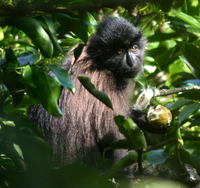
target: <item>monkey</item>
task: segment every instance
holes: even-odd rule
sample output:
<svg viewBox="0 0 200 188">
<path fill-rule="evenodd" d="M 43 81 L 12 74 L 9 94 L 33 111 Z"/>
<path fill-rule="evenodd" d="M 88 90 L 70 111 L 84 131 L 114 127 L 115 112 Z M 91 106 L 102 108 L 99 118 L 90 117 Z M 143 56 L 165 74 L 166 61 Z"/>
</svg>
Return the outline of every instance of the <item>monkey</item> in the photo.
<svg viewBox="0 0 200 188">
<path fill-rule="evenodd" d="M 130 104 L 131 94 L 133 87 L 133 79 L 142 71 L 145 52 L 147 42 L 141 31 L 125 19 L 109 16 L 100 23 L 95 34 L 89 40 L 79 59 L 72 65 L 70 60 L 66 61 L 64 66 L 68 71 L 72 71 L 71 79 L 75 86 L 76 91 L 73 95 L 68 89 L 63 88 L 58 104 L 64 115 L 60 118 L 51 116 L 39 105 L 31 109 L 30 118 L 39 125 L 46 139 L 53 149 L 54 155 L 54 161 L 61 165 L 65 165 L 75 163 L 83 163 L 97 167 L 101 165 L 102 161 L 103 148 L 107 147 L 112 143 L 124 138 L 124 137 L 119 131 L 114 121 L 114 116 L 120 114 L 131 117 L 139 125 L 141 120 L 141 126 L 144 128 L 148 122 L 146 116 L 142 112 L 141 119 L 136 120 L 139 115 L 138 113 L 136 118 Z M 107 94 L 112 103 L 114 110 L 112 110 L 92 95 L 83 87 L 78 79 L 73 75 L 79 75 L 82 74 L 89 76 L 96 89 L 100 90 Z M 110 160 L 115 161 L 124 156 L 129 152 L 125 150 L 113 150 L 107 155 Z"/>
</svg>

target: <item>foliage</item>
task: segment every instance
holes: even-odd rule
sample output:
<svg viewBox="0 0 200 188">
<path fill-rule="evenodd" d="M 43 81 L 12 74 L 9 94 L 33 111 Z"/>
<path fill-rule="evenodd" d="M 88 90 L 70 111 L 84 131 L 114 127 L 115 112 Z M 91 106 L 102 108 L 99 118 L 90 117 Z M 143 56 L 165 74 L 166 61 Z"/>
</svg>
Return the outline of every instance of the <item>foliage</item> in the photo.
<svg viewBox="0 0 200 188">
<path fill-rule="evenodd" d="M 199 45 L 200 25 L 199 5 L 198 0 L 178 1 L 162 1 L 137 3 L 133 0 L 120 4 L 121 1 L 93 1 L 71 0 L 67 1 L 61 0 L 56 1 L 52 0 L 40 1 L 35 0 L 13 1 L 5 0 L 0 2 L 0 128 L 0 187 L 66 187 L 102 187 L 111 187 L 112 182 L 106 181 L 123 167 L 137 161 L 141 174 L 146 164 L 162 164 L 175 173 L 173 178 L 185 183 L 195 183 L 187 180 L 188 174 L 184 164 L 188 164 L 200 173 L 199 153 L 200 149 L 199 134 L 200 114 L 199 91 L 192 90 L 162 97 L 152 98 L 150 105 L 154 106 L 161 104 L 167 107 L 171 110 L 173 117 L 170 131 L 165 135 L 150 134 L 145 132 L 141 133 L 138 127 L 131 120 L 119 115 L 115 119 L 120 131 L 125 135 L 126 139 L 113 144 L 105 150 L 120 148 L 131 149 L 131 153 L 115 163 L 106 176 L 101 176 L 92 168 L 80 165 L 71 165 L 57 169 L 47 162 L 52 153 L 51 149 L 44 139 L 38 126 L 27 117 L 27 110 L 29 106 L 40 102 L 49 113 L 58 117 L 62 115 L 57 103 L 62 87 L 66 87 L 72 92 L 76 91 L 67 71 L 60 67 L 65 57 L 74 48 L 75 60 L 78 58 L 89 37 L 95 32 L 96 23 L 101 19 L 101 15 L 117 14 L 124 17 L 140 28 L 149 41 L 144 67 L 145 80 L 143 76 L 137 78 L 137 91 L 133 94 L 136 98 L 143 87 L 150 86 L 161 89 L 169 89 L 200 84 L 200 67 L 199 63 L 200 55 Z M 102 101 L 107 101 L 107 105 L 112 107 L 107 96 L 94 88 L 89 78 L 78 74 L 77 77 L 89 91 Z M 51 69 L 53 77 L 46 73 Z"/>
</svg>

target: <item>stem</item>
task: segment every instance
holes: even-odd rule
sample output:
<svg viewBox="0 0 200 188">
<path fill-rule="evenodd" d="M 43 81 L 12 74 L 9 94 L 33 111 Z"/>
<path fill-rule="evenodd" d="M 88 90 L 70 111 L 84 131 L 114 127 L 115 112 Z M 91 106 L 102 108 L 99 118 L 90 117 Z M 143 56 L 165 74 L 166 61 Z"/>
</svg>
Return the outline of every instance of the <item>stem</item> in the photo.
<svg viewBox="0 0 200 188">
<path fill-rule="evenodd" d="M 139 174 L 142 175 L 143 171 L 142 164 L 142 160 L 143 148 L 137 150 L 138 156 L 138 166 Z"/>
</svg>

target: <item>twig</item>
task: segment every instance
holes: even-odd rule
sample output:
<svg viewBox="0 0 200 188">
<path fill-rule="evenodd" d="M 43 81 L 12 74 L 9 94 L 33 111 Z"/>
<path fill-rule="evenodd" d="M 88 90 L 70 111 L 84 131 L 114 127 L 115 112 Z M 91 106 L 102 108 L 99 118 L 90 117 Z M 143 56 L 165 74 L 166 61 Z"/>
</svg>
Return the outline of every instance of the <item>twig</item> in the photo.
<svg viewBox="0 0 200 188">
<path fill-rule="evenodd" d="M 138 156 L 138 166 L 139 174 L 142 175 L 143 171 L 142 164 L 142 160 L 143 148 L 137 150 Z"/>
<path fill-rule="evenodd" d="M 180 157 L 178 149 L 178 139 L 176 139 L 175 146 L 176 155 L 179 163 L 184 172 L 185 172 L 186 176 L 190 176 L 186 168 L 183 164 Z"/>
<path fill-rule="evenodd" d="M 154 150 L 155 150 L 173 141 L 175 141 L 175 139 L 173 138 L 171 139 L 170 139 L 164 142 L 153 147 L 149 148 L 142 152 L 144 153 Z"/>
<path fill-rule="evenodd" d="M 36 87 L 32 87 L 27 89 L 22 89 L 15 91 L 10 92 L 0 93 L 0 97 L 4 97 L 10 95 L 19 93 L 23 93 L 30 90 L 38 88 Z"/>
<path fill-rule="evenodd" d="M 200 91 L 200 87 L 195 85 L 196 86 L 184 87 L 177 88 L 171 89 L 161 89 L 163 90 L 154 89 L 154 93 L 153 97 L 156 97 L 169 95 L 181 92 L 190 91 Z"/>
</svg>

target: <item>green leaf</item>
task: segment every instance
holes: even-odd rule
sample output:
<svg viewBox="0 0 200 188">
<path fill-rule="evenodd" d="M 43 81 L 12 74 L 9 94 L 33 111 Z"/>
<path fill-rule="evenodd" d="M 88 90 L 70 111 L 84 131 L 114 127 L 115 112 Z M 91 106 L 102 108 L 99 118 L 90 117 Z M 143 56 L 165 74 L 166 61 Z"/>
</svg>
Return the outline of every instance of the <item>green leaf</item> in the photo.
<svg viewBox="0 0 200 188">
<path fill-rule="evenodd" d="M 18 105 L 19 105 L 23 98 L 24 94 L 24 92 L 20 92 L 18 91 L 24 89 L 24 85 L 21 82 L 17 81 L 21 79 L 21 75 L 17 74 L 15 70 L 9 71 L 8 71 L 4 69 L 2 76 L 1 74 L 3 83 L 8 89 L 10 93 L 11 92 L 12 97 L 13 99 L 13 103 L 15 107 Z"/>
<path fill-rule="evenodd" d="M 33 74 L 34 78 L 34 83 L 37 88 L 35 91 L 36 91 L 36 94 L 42 105 L 48 112 L 50 114 L 58 117 L 62 116 L 62 113 L 57 104 L 61 92 L 61 88 L 60 86 L 54 79 L 44 72 L 44 70 L 36 66 L 33 66 L 32 69 Z"/>
<path fill-rule="evenodd" d="M 180 42 L 176 41 L 177 44 L 180 48 L 183 54 L 189 63 L 198 73 L 200 76 L 200 66 L 199 62 L 200 56 L 200 49 L 193 45 L 188 43 Z"/>
<path fill-rule="evenodd" d="M 7 53 L 5 53 L 7 64 L 9 62 L 13 62 L 17 63 L 17 67 L 18 66 L 18 62 L 16 57 L 12 49 L 10 48 L 8 48 L 4 51 Z"/>
<path fill-rule="evenodd" d="M 176 48 L 172 48 L 168 50 L 163 51 L 165 52 L 160 53 L 154 58 L 155 60 L 158 64 L 157 68 L 159 68 L 163 69 L 169 66 L 169 63 L 170 59 L 174 53 L 175 49 Z"/>
<path fill-rule="evenodd" d="M 199 101 L 200 101 L 200 91 L 187 91 L 182 93 L 179 95 L 180 99 L 182 97 L 193 100 L 194 102 L 194 100 Z"/>
<path fill-rule="evenodd" d="M 53 54 L 53 50 L 54 50 L 52 42 L 49 36 L 43 28 L 38 21 L 31 17 L 19 17 L 17 18 L 12 20 L 12 26 L 16 27 L 24 32 L 33 42 L 36 46 L 38 48 L 39 48 L 43 56 L 51 58 Z"/>
<path fill-rule="evenodd" d="M 24 79 L 24 80 L 26 83 L 27 84 L 33 87 L 34 85 L 33 80 L 33 76 L 31 67 L 28 65 L 24 67 L 26 68 L 23 69 L 22 75 Z"/>
<path fill-rule="evenodd" d="M 121 115 L 118 115 L 117 117 L 116 115 L 114 119 L 116 124 L 118 125 L 119 129 L 119 130 L 128 140 L 132 149 L 137 149 L 142 147 L 146 147 L 146 140 L 144 136 L 139 127 L 135 124 L 131 118 L 127 118 L 126 120 L 125 116 Z"/>
<path fill-rule="evenodd" d="M 192 16 L 196 15 L 194 16 L 199 16 L 199 1 L 197 0 L 187 0 L 189 1 L 185 1 L 185 6 L 187 11 L 187 15 L 188 14 Z"/>
<path fill-rule="evenodd" d="M 95 19 L 89 12 L 85 12 L 84 17 L 84 21 L 85 19 L 87 26 L 88 24 L 88 31 L 90 35 L 95 33 L 96 30 L 94 26 L 98 25 L 97 24 L 96 20 Z"/>
<path fill-rule="evenodd" d="M 153 150 L 148 153 L 146 157 L 146 161 L 151 164 L 157 164 L 164 163 L 169 157 L 170 155 L 171 154 L 163 149 L 159 149 L 157 150 Z"/>
<path fill-rule="evenodd" d="M 200 29 L 200 22 L 198 22 L 195 18 L 184 13 L 179 11 L 173 10 L 171 11 L 172 13 L 173 14 L 184 21 L 191 25 L 192 25 L 197 28 Z"/>
<path fill-rule="evenodd" d="M 4 39 L 4 35 L 2 27 L 0 27 L 0 41 Z"/>
<path fill-rule="evenodd" d="M 134 79 L 139 83 L 145 88 L 147 88 L 147 80 L 143 73 L 141 73 Z"/>
<path fill-rule="evenodd" d="M 66 47 L 72 47 L 79 43 L 81 40 L 78 38 L 67 37 L 66 39 L 62 40 L 61 44 L 59 45 Z"/>
<path fill-rule="evenodd" d="M 114 176 L 116 172 L 120 171 L 125 167 L 129 166 L 135 162 L 139 161 L 138 160 L 138 155 L 136 151 L 131 151 L 129 154 L 122 158 L 116 161 L 110 170 L 107 175 L 107 178 L 110 178 Z"/>
<path fill-rule="evenodd" d="M 181 107 L 184 105 L 185 105 L 193 100 L 187 99 L 181 99 L 183 100 L 178 100 L 178 101 L 165 104 L 164 106 L 170 110 L 170 111 Z"/>
<path fill-rule="evenodd" d="M 84 87 L 94 96 L 102 102 L 108 107 L 112 109 L 113 109 L 112 103 L 111 102 L 108 96 L 103 92 L 99 90 L 96 90 L 95 86 L 91 83 L 91 81 L 90 77 L 83 75 L 78 75 L 77 77 Z"/>
<path fill-rule="evenodd" d="M 38 54 L 25 54 L 18 57 L 17 58 L 18 61 L 20 66 L 24 66 L 29 63 L 30 64 L 36 63 L 36 62 L 40 60 L 41 56 L 40 58 L 41 54 L 37 53 Z"/>
<path fill-rule="evenodd" d="M 54 23 L 56 25 L 57 25 L 58 28 L 58 24 L 52 21 L 53 20 L 48 17 L 43 16 L 42 18 L 41 16 L 41 20 L 42 20 L 40 23 L 45 30 L 48 34 L 54 46 L 54 49 L 58 51 L 59 53 L 63 53 L 63 51 L 58 42 L 58 40 L 55 34 L 54 35 L 55 30 L 53 28 Z"/>
<path fill-rule="evenodd" d="M 71 31 L 86 44 L 88 40 L 87 29 L 87 28 L 83 21 L 76 15 L 73 17 L 69 15 L 60 13 L 56 13 L 57 19 L 60 22 L 61 26 L 59 32 L 59 33 L 64 35 L 65 34 L 70 32 Z"/>
<path fill-rule="evenodd" d="M 198 172 L 199 174 L 200 172 L 200 166 L 199 162 L 197 163 L 194 161 L 197 159 L 195 159 L 193 154 L 191 159 L 191 155 L 188 153 L 190 152 L 188 152 L 182 148 L 179 149 L 179 154 L 182 162 L 183 162 L 190 165 L 195 168 Z M 198 159 L 199 161 L 199 157 L 198 155 Z"/>
<path fill-rule="evenodd" d="M 55 75 L 57 79 L 57 80 L 61 86 L 62 84 L 62 86 L 67 88 L 73 93 L 75 93 L 75 86 L 72 84 L 70 76 L 66 70 L 62 69 L 61 68 L 54 65 L 48 65 Z"/>
<path fill-rule="evenodd" d="M 8 157 L 12 160 L 14 164 L 17 168 L 19 170 L 26 170 L 26 165 L 23 158 L 21 157 L 20 152 L 19 153 L 20 147 L 18 151 L 15 143 L 14 143 L 10 140 L 9 142 L 5 142 L 5 140 L 3 140 L 0 142 L 1 146 L 1 153 L 5 154 Z M 6 133 L 8 134 L 8 132 L 3 132 Z"/>
<path fill-rule="evenodd" d="M 190 115 L 194 112 L 200 108 L 200 103 L 195 103 L 191 104 L 182 109 L 179 115 L 179 123 L 180 123 Z"/>
<path fill-rule="evenodd" d="M 23 153 L 24 158 L 29 168 L 34 169 L 38 169 L 46 167 L 48 164 L 48 157 L 52 154 L 52 150 L 49 144 L 43 139 L 37 136 L 33 135 L 25 134 L 21 134 L 18 138 L 17 136 L 16 142 L 20 147 Z"/>
</svg>

